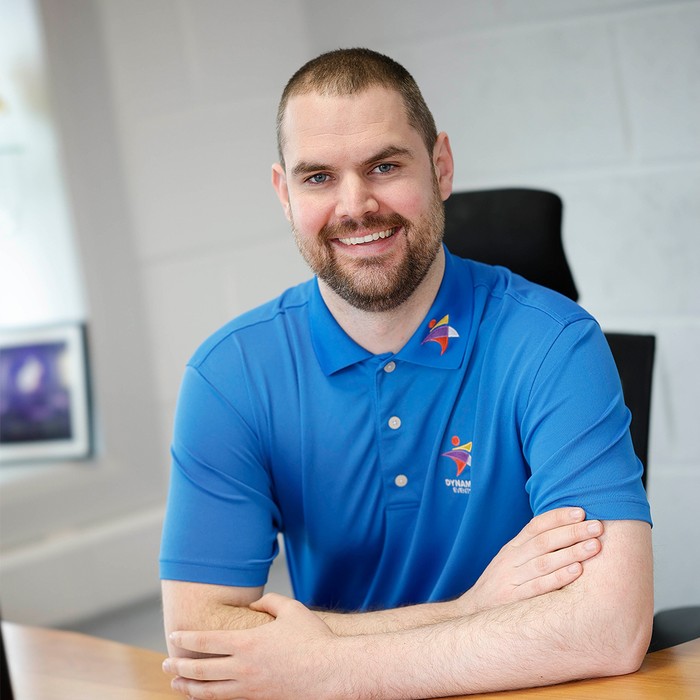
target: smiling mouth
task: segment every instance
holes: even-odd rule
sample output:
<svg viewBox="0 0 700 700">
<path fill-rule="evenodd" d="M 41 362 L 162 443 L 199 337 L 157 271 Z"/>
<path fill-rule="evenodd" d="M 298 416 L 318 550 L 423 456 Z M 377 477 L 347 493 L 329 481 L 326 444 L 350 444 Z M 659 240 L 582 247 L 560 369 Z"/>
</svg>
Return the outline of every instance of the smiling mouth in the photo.
<svg viewBox="0 0 700 700">
<path fill-rule="evenodd" d="M 385 239 L 391 237 L 396 231 L 397 227 L 369 234 L 359 237 L 338 238 L 337 240 L 346 245 L 356 245 L 364 243 L 367 243 L 381 239 Z"/>
</svg>

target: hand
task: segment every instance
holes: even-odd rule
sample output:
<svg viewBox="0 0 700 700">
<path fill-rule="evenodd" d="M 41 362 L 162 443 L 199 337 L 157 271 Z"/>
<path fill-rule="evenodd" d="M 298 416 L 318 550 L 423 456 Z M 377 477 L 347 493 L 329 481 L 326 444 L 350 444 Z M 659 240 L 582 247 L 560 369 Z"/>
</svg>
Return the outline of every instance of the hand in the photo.
<svg viewBox="0 0 700 700">
<path fill-rule="evenodd" d="M 332 643 L 338 639 L 316 615 L 298 601 L 276 594 L 267 594 L 251 605 L 252 609 L 272 615 L 276 620 L 257 628 L 240 631 L 177 631 L 170 634 L 170 641 L 179 648 L 189 652 L 218 655 L 207 658 L 168 658 L 163 665 L 163 670 L 176 675 L 171 687 L 191 698 L 213 700 L 226 700 L 255 698 L 281 700 L 296 698 L 322 698 L 329 694 L 337 697 L 341 693 L 332 691 L 337 672 L 336 663 L 330 658 Z"/>
<path fill-rule="evenodd" d="M 582 562 L 595 556 L 601 549 L 599 538 L 603 531 L 602 523 L 596 520 L 586 521 L 584 511 L 579 508 L 560 508 L 536 516 L 523 528 L 519 534 L 502 548 L 471 589 L 465 592 L 457 601 L 467 614 L 517 601 L 531 598 L 560 589 L 576 580 L 583 571 Z"/>
</svg>

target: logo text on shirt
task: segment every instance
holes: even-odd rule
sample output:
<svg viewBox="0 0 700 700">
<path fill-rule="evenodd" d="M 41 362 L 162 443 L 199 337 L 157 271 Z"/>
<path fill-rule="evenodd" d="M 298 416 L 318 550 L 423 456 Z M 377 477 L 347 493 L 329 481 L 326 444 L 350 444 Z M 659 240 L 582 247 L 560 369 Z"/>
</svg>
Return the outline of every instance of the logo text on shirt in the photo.
<svg viewBox="0 0 700 700">
<path fill-rule="evenodd" d="M 453 493 L 468 494 L 471 492 L 471 478 L 465 478 L 470 474 L 472 459 L 471 461 L 472 441 L 461 444 L 459 436 L 454 435 L 451 440 L 453 448 L 440 455 L 449 458 L 456 464 L 456 478 L 445 478 L 445 486 L 452 489 Z M 467 469 L 470 471 L 461 478 L 460 478 Z"/>
</svg>

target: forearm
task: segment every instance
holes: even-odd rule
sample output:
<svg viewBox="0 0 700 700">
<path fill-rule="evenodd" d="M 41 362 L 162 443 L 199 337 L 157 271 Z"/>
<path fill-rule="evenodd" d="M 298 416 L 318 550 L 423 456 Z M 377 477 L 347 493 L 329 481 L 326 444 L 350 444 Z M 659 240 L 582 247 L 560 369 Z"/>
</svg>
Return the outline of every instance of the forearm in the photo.
<svg viewBox="0 0 700 700">
<path fill-rule="evenodd" d="M 402 631 L 457 619 L 464 616 L 464 611 L 458 600 L 445 602 L 429 603 L 386 610 L 358 613 L 338 613 L 326 611 L 314 611 L 320 617 L 337 636 L 352 636 L 374 634 L 383 634 Z"/>
<path fill-rule="evenodd" d="M 537 516 L 514 538 L 503 547 L 474 585 L 457 598 L 450 601 L 422 604 L 394 609 L 363 613 L 341 614 L 329 611 L 316 613 L 337 635 L 344 636 L 395 632 L 462 618 L 484 610 L 517 601 L 533 598 L 567 586 L 580 576 L 583 562 L 595 556 L 600 550 L 599 538 L 604 528 L 599 521 L 584 521 L 585 513 L 581 508 L 562 508 Z"/>
<path fill-rule="evenodd" d="M 170 656 L 180 656 L 183 652 L 171 644 L 169 635 L 176 630 L 188 629 L 200 631 L 221 630 L 241 630 L 250 629 L 269 622 L 273 619 L 269 614 L 249 609 L 249 604 L 259 599 L 263 591 L 262 587 L 256 588 L 239 588 L 163 580 L 162 584 L 163 596 L 163 612 L 166 641 Z"/>
<path fill-rule="evenodd" d="M 388 699 L 448 696 L 546 685 L 583 678 L 627 673 L 637 669 L 636 656 L 626 651 L 639 645 L 622 634 L 616 635 L 610 619 L 605 620 L 603 628 L 609 633 L 600 635 L 600 621 L 590 615 L 590 610 L 576 614 L 576 608 L 582 604 L 583 598 L 562 590 L 534 600 L 516 603 L 461 619 L 401 632 L 341 639 L 338 649 L 344 664 L 338 667 L 351 670 L 345 679 L 350 696 Z"/>
<path fill-rule="evenodd" d="M 594 570 L 598 560 L 590 561 L 591 571 L 569 587 L 535 598 L 483 611 L 466 617 L 411 630 L 339 639 L 335 650 L 343 661 L 340 665 L 343 688 L 350 696 L 384 698 L 433 697 L 545 685 L 581 678 L 623 674 L 637 669 L 647 648 L 653 607 L 649 573 L 651 561 L 646 547 L 639 547 L 636 564 L 618 576 L 610 577 Z"/>
</svg>

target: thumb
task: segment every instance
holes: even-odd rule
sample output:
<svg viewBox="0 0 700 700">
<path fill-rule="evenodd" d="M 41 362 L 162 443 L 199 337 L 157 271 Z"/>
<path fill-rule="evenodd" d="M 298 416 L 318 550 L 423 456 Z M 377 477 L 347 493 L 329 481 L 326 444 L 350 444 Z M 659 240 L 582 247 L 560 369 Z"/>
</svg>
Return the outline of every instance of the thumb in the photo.
<svg viewBox="0 0 700 700">
<path fill-rule="evenodd" d="M 263 596 L 249 605 L 250 609 L 255 611 L 267 613 L 276 618 L 284 608 L 285 606 L 294 601 L 293 599 L 283 595 L 275 593 L 268 593 Z"/>
</svg>

